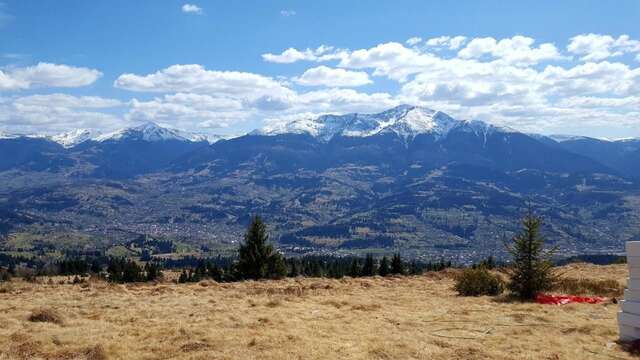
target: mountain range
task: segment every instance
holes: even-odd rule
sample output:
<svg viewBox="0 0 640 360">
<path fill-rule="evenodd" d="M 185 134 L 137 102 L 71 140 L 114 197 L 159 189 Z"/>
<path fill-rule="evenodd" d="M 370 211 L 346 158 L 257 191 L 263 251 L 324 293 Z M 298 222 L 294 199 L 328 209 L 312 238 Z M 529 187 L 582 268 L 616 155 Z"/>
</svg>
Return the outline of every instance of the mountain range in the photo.
<svg viewBox="0 0 640 360">
<path fill-rule="evenodd" d="M 123 241 L 131 234 L 146 234 L 213 246 L 236 243 L 251 214 L 264 215 L 280 248 L 290 252 L 338 252 L 400 250 L 414 256 L 427 254 L 471 259 L 503 251 L 502 241 L 518 230 L 518 218 L 530 209 L 544 216 L 547 237 L 567 254 L 619 250 L 624 241 L 640 236 L 640 139 L 610 141 L 585 137 L 529 135 L 476 120 L 457 120 L 442 112 L 404 105 L 376 114 L 327 115 L 274 124 L 234 138 L 209 137 L 148 123 L 103 135 L 80 129 L 56 136 L 0 135 L 0 231 L 73 231 L 112 242 Z"/>
</svg>

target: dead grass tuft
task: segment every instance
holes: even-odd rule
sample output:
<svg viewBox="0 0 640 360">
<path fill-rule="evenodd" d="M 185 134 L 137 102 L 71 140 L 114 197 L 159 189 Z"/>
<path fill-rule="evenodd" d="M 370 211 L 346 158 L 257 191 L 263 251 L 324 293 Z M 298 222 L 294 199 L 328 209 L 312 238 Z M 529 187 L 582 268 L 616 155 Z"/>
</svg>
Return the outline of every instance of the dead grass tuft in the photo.
<svg viewBox="0 0 640 360">
<path fill-rule="evenodd" d="M 63 325 L 64 322 L 62 317 L 56 310 L 47 308 L 42 308 L 31 313 L 31 314 L 28 318 L 29 321 L 34 322 L 42 322 L 53 323 L 59 325 Z"/>
<path fill-rule="evenodd" d="M 13 358 L 24 359 L 33 359 L 37 357 L 41 352 L 42 344 L 37 341 L 33 341 L 29 340 L 29 341 L 22 342 L 17 344 L 13 344 L 9 350 L 9 354 L 13 356 Z"/>
<path fill-rule="evenodd" d="M 84 353 L 86 360 L 104 360 L 108 359 L 107 353 L 102 345 L 94 345 L 96 346 L 89 347 L 84 350 Z"/>
<path fill-rule="evenodd" d="M 271 308 L 274 308 L 282 305 L 282 301 L 279 299 L 271 299 L 264 305 Z"/>
<path fill-rule="evenodd" d="M 370 304 L 357 304 L 352 306 L 351 308 L 352 310 L 365 311 L 375 311 L 380 309 L 383 307 L 379 304 L 374 303 Z"/>
<path fill-rule="evenodd" d="M 564 334 L 571 333 L 576 333 L 580 334 L 589 335 L 593 333 L 595 329 L 596 330 L 594 326 L 588 325 L 581 325 L 583 326 L 576 327 L 572 327 L 565 329 L 561 330 Z"/>
<path fill-rule="evenodd" d="M 210 349 L 212 347 L 208 344 L 203 342 L 193 342 L 182 345 L 180 348 L 181 351 L 186 353 L 193 352 L 205 351 Z"/>
<path fill-rule="evenodd" d="M 607 279 L 603 280 L 583 278 L 572 278 L 568 277 L 566 278 L 560 278 L 555 285 L 553 291 L 562 292 L 560 293 L 575 295 L 592 295 L 610 297 L 615 297 L 622 296 L 625 288 L 616 279 Z"/>
<path fill-rule="evenodd" d="M 14 288 L 12 284 L 10 283 L 4 283 L 0 285 L 0 294 L 5 294 L 10 293 L 14 291 Z"/>
</svg>

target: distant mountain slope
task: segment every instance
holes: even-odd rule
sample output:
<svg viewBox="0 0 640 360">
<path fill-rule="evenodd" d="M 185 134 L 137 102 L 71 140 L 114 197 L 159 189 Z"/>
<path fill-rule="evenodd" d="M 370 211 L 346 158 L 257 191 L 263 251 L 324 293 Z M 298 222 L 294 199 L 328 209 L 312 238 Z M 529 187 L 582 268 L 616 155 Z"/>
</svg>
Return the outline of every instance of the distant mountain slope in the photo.
<svg viewBox="0 0 640 360">
<path fill-rule="evenodd" d="M 465 261 L 504 251 L 502 241 L 518 229 L 518 218 L 531 207 L 545 217 L 545 229 L 549 242 L 559 245 L 566 255 L 617 248 L 626 240 L 640 236 L 640 184 L 634 176 L 638 164 L 637 141 L 609 142 L 586 138 L 559 138 L 523 133 L 477 121 L 457 120 L 441 112 L 406 105 L 375 114 L 327 115 L 270 126 L 239 137 L 215 141 L 150 123 L 94 137 L 79 131 L 57 138 L 4 136 L 0 140 L 0 159 L 0 211 L 22 220 L 3 224 L 5 229 L 27 228 L 38 226 L 83 231 L 114 241 L 115 234 L 148 234 L 207 245 L 236 244 L 252 214 L 264 215 L 274 236 L 285 251 L 351 254 L 381 248 L 399 249 L 413 255 L 456 256 Z"/>
<path fill-rule="evenodd" d="M 254 131 L 250 135 L 215 144 L 199 153 L 194 152 L 173 166 L 183 170 L 210 162 L 218 168 L 231 167 L 259 158 L 264 166 L 263 170 L 274 170 L 296 168 L 321 169 L 349 164 L 382 166 L 399 169 L 417 165 L 434 168 L 454 163 L 466 164 L 503 170 L 535 169 L 554 172 L 617 173 L 616 171 L 589 158 L 553 146 L 528 135 L 505 128 L 496 127 L 480 121 L 464 121 L 456 120 L 443 113 L 427 109 L 405 105 L 377 114 L 324 115 L 314 119 L 298 120 Z"/>
<path fill-rule="evenodd" d="M 559 146 L 566 150 L 595 160 L 613 169 L 626 176 L 640 178 L 640 139 L 633 139 L 613 141 L 609 141 L 585 137 L 578 137 L 574 138 L 564 139 L 558 142 Z"/>
<path fill-rule="evenodd" d="M 10 137 L 0 138 L 0 171 L 16 169 L 35 171 L 48 171 L 57 172 L 62 168 L 72 166 L 75 162 L 65 154 L 64 148 L 58 144 L 43 138 L 38 138 L 20 136 L 16 137 Z"/>
</svg>

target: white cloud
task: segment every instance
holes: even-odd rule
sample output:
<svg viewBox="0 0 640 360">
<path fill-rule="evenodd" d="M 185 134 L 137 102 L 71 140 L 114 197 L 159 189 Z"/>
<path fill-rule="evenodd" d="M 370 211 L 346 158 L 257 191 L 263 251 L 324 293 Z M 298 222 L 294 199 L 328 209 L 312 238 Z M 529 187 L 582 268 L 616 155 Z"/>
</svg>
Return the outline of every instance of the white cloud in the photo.
<svg viewBox="0 0 640 360">
<path fill-rule="evenodd" d="M 0 70 L 0 90 L 20 90 L 29 89 L 35 87 L 76 87 L 85 86 L 93 83 L 103 75 L 100 71 L 93 69 L 40 62 L 34 66 L 18 68 L 10 68 L 4 71 Z"/>
<path fill-rule="evenodd" d="M 498 41 L 492 37 L 480 38 L 473 38 L 464 48 L 459 51 L 458 56 L 465 59 L 479 58 L 486 55 L 501 59 L 506 62 L 521 65 L 529 65 L 536 64 L 542 61 L 551 60 L 557 60 L 563 58 L 556 47 L 550 43 L 544 43 L 537 47 L 532 47 L 535 41 L 534 39 L 527 37 L 518 35 L 511 38 L 503 39 Z"/>
<path fill-rule="evenodd" d="M 286 64 L 301 61 L 325 61 L 339 59 L 345 51 L 341 50 L 337 50 L 329 46 L 322 45 L 315 49 L 310 49 L 308 48 L 302 51 L 294 48 L 289 48 L 285 50 L 280 54 L 267 53 L 262 55 L 263 60 L 269 62 Z"/>
<path fill-rule="evenodd" d="M 369 94 L 367 93 L 362 93 L 352 89 L 327 89 L 325 90 L 313 91 L 297 95 L 292 101 L 291 106 L 290 113 L 301 112 L 328 112 L 333 113 L 377 111 L 386 109 L 398 105 L 398 101 L 394 99 L 392 95 L 382 92 Z"/>
<path fill-rule="evenodd" d="M 284 9 L 280 11 L 280 15 L 284 17 L 288 17 L 297 15 L 295 10 L 288 9 Z"/>
<path fill-rule="evenodd" d="M 216 129 L 234 126 L 250 120 L 272 118 L 276 113 L 278 118 L 296 116 L 303 114 L 327 112 L 340 113 L 352 111 L 374 111 L 381 110 L 397 105 L 397 101 L 389 93 L 377 93 L 371 94 L 358 92 L 354 90 L 333 88 L 299 93 L 292 90 L 286 92 L 267 94 L 259 97 L 239 99 L 232 96 L 222 97 L 215 95 L 188 93 L 167 94 L 148 101 L 132 100 L 128 111 L 124 118 L 130 122 L 137 122 L 150 120 L 168 124 L 174 127 L 206 132 Z"/>
<path fill-rule="evenodd" d="M 422 42 L 422 38 L 418 37 L 412 37 L 407 40 L 406 41 L 407 44 L 411 46 L 414 46 Z"/>
<path fill-rule="evenodd" d="M 466 42 L 467 38 L 463 36 L 457 36 L 453 37 L 447 36 L 439 36 L 441 37 L 432 38 L 427 40 L 426 43 L 427 46 L 437 48 L 447 48 L 450 50 L 457 50 Z"/>
<path fill-rule="evenodd" d="M 113 108 L 117 108 L 124 105 L 118 100 L 92 96 L 77 97 L 70 95 L 56 93 L 58 94 L 36 95 L 21 97 L 0 98 L 0 126 L 10 132 L 21 133 L 57 133 L 79 128 L 96 129 L 111 129 L 123 125 L 123 119 L 114 114 L 103 111 Z"/>
<path fill-rule="evenodd" d="M 355 87 L 373 83 L 366 72 L 332 68 L 323 65 L 306 70 L 300 77 L 294 79 L 295 82 L 304 86 L 316 86 L 339 87 Z"/>
<path fill-rule="evenodd" d="M 401 44 L 396 42 L 380 44 L 370 49 L 360 49 L 346 53 L 342 56 L 338 66 L 345 68 L 359 69 L 374 68 L 373 76 L 387 76 L 393 80 L 406 81 L 408 76 L 419 72 L 427 68 L 437 62 L 438 58 L 432 54 L 422 53 L 417 50 L 412 48 L 408 48 Z"/>
<path fill-rule="evenodd" d="M 181 9 L 183 13 L 196 14 L 198 15 L 203 14 L 203 9 L 197 5 L 186 3 L 181 8 Z"/>
<path fill-rule="evenodd" d="M 298 95 L 291 99 L 290 106 L 286 111 L 278 112 L 264 115 L 266 122 L 270 128 L 278 127 L 289 121 L 305 118 L 312 118 L 320 115 L 329 113 L 334 114 L 341 114 L 355 112 L 376 112 L 385 110 L 395 106 L 399 105 L 399 101 L 390 94 L 380 92 L 371 94 L 358 92 L 352 89 L 336 89 L 334 88 L 308 92 Z"/>
<path fill-rule="evenodd" d="M 620 35 L 617 39 L 609 35 L 591 34 L 582 34 L 571 38 L 566 50 L 577 55 L 581 55 L 581 60 L 588 61 L 599 61 L 611 57 L 620 56 L 626 53 L 640 53 L 640 41 L 631 39 L 628 35 Z M 636 56 L 640 57 L 640 54 Z"/>
<path fill-rule="evenodd" d="M 206 95 L 187 93 L 178 93 L 147 101 L 132 100 L 125 118 L 131 122 L 152 121 L 170 123 L 172 127 L 206 132 L 211 129 L 226 127 L 248 118 L 251 114 L 250 109 L 246 109 L 241 101 L 227 98 L 218 98 Z"/>
<path fill-rule="evenodd" d="M 604 53 L 571 46 L 584 57 L 590 56 L 600 59 L 584 62 L 569 58 L 550 43 L 537 44 L 534 39 L 522 36 L 503 39 L 485 38 L 466 39 L 461 36 L 444 36 L 417 42 L 415 47 L 407 43 L 389 42 L 362 49 L 338 49 L 328 46 L 302 50 L 291 48 L 279 54 L 263 54 L 263 60 L 280 63 L 335 61 L 335 65 L 322 65 L 310 68 L 297 77 L 271 77 L 249 72 L 209 70 L 200 65 L 174 65 L 149 74 L 121 74 L 113 84 L 120 89 L 158 94 L 154 99 L 135 99 L 125 102 L 88 96 L 82 97 L 60 94 L 0 98 L 0 128 L 10 126 L 49 129 L 66 125 L 72 128 L 92 121 L 96 126 L 154 120 L 180 128 L 206 132 L 214 128 L 258 125 L 264 119 L 289 119 L 306 114 L 380 111 L 403 102 L 421 105 L 448 112 L 459 118 L 477 118 L 527 131 L 564 132 L 598 131 L 623 133 L 625 129 L 639 135 L 640 113 L 637 95 L 640 91 L 640 69 L 635 62 L 600 61 Z M 0 88 L 20 89 L 64 84 L 70 86 L 88 82 L 87 77 L 43 76 L 50 73 L 63 74 L 58 67 L 55 71 L 39 64 L 30 70 L 9 68 L 0 73 Z M 607 49 L 609 55 L 622 51 L 631 52 L 636 41 L 621 35 Z M 384 77 L 385 92 L 367 93 L 345 88 L 370 84 L 374 77 Z M 291 88 L 292 84 L 304 86 L 325 86 L 314 91 Z M 96 70 L 68 67 L 73 74 Z M 562 62 L 548 63 L 559 58 Z"/>
<path fill-rule="evenodd" d="M 150 92 L 190 92 L 234 98 L 255 98 L 266 95 L 287 95 L 292 91 L 272 78 L 248 72 L 226 71 L 207 70 L 202 65 L 192 64 L 190 65 L 173 65 L 164 69 L 148 75 L 125 74 L 119 76 L 114 83 L 116 87 L 133 91 Z"/>
</svg>

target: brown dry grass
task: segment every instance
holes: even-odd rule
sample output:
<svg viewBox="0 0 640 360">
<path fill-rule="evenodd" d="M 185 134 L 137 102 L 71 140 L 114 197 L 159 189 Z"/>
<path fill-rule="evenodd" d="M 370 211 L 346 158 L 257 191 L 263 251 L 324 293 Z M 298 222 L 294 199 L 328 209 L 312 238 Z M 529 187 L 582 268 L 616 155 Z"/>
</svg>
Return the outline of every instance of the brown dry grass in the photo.
<svg viewBox="0 0 640 360">
<path fill-rule="evenodd" d="M 218 284 L 210 281 L 190 285 L 156 284 L 115 285 L 92 281 L 85 285 L 12 283 L 11 290 L 0 294 L 0 359 L 320 359 L 521 359 L 632 358 L 617 343 L 617 304 L 552 306 L 513 302 L 489 297 L 458 297 L 453 290 L 452 271 L 422 276 L 334 280 L 328 279 L 291 279 L 276 281 Z M 623 282 L 627 274 L 623 266 L 601 267 L 581 264 L 568 266 L 564 270 L 567 276 L 577 279 L 611 279 Z M 40 309 L 55 310 L 64 321 L 63 326 L 48 322 L 30 322 L 29 316 Z"/>
</svg>

